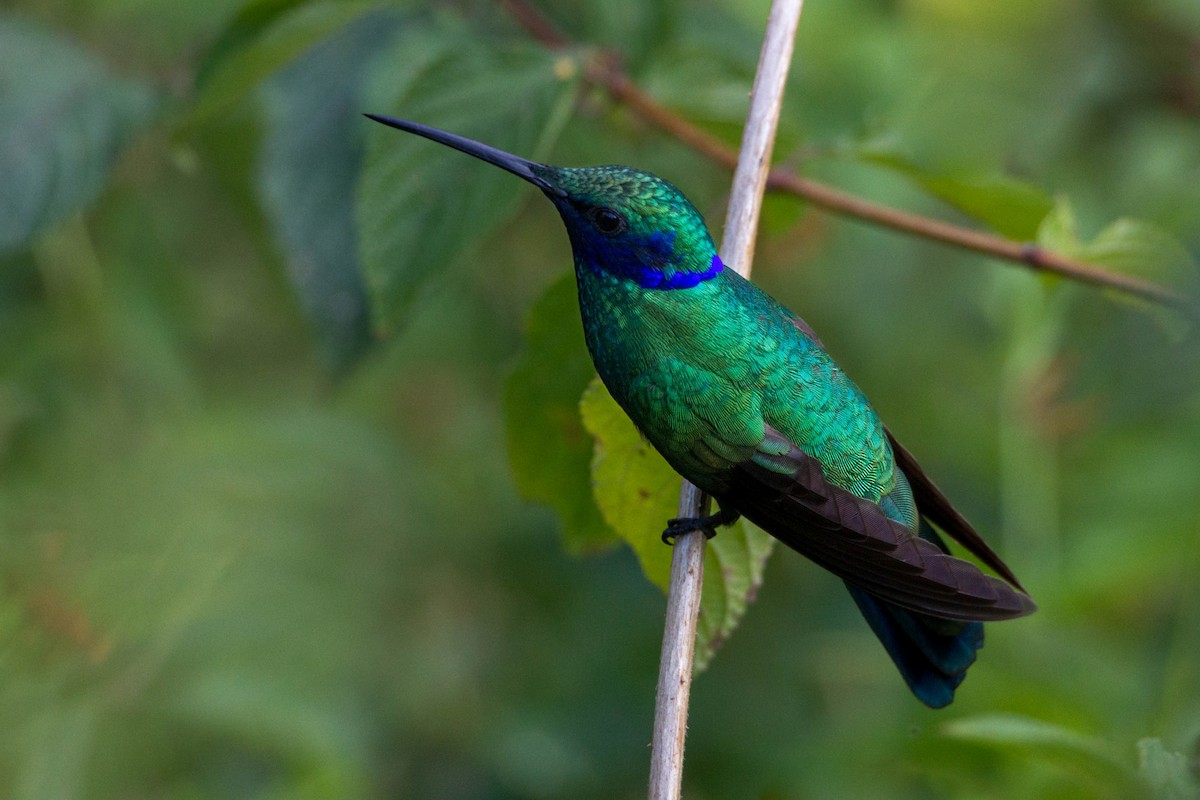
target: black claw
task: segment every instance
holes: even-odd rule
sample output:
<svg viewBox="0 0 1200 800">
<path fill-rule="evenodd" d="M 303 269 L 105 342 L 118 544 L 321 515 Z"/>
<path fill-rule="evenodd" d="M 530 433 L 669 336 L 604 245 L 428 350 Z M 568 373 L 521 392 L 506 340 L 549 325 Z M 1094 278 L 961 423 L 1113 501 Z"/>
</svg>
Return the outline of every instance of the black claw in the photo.
<svg viewBox="0 0 1200 800">
<path fill-rule="evenodd" d="M 716 534 L 717 527 L 735 522 L 741 516 L 737 512 L 721 509 L 716 513 L 706 517 L 675 518 L 668 520 L 668 525 L 661 535 L 663 543 L 669 546 L 673 546 L 674 540 L 679 536 L 697 531 L 703 531 L 707 540 L 713 538 Z"/>
<path fill-rule="evenodd" d="M 668 526 L 663 532 L 661 537 L 664 544 L 672 546 L 676 537 L 697 531 L 703 531 L 707 540 L 711 539 L 716 533 L 713 528 L 712 517 L 703 517 L 699 518 L 674 518 L 668 521 Z"/>
</svg>

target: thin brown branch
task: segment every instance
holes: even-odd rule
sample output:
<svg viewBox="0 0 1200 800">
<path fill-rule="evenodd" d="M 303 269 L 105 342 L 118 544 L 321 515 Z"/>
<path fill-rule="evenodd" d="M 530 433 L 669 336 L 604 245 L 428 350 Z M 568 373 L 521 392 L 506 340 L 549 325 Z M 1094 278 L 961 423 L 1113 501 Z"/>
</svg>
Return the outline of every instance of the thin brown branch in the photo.
<svg viewBox="0 0 1200 800">
<path fill-rule="evenodd" d="M 663 106 L 632 82 L 611 58 L 599 58 L 590 63 L 584 74 L 585 79 L 607 91 L 613 99 L 627 106 L 643 119 L 708 158 L 732 170 L 737 166 L 737 152 L 723 141 L 686 121 Z"/>
<path fill-rule="evenodd" d="M 517 23 L 521 25 L 535 40 L 551 49 L 559 49 L 570 44 L 569 39 L 546 17 L 537 9 L 523 0 L 499 0 L 500 5 L 504 6 Z"/>
<path fill-rule="evenodd" d="M 827 211 L 1025 266 L 1033 270 L 1056 274 L 1072 280 L 1125 293 L 1138 298 L 1195 314 L 1197 304 L 1168 287 L 1071 258 L 1038 246 L 875 203 L 780 168 L 774 168 L 768 178 L 768 190 L 791 194 Z M 689 122 L 660 103 L 634 83 L 611 56 L 601 55 L 591 60 L 585 68 L 584 77 L 591 84 L 603 89 L 616 101 L 628 107 L 644 120 L 713 161 L 733 170 L 737 163 L 737 152 L 721 140 Z M 517 22 L 539 42 L 552 49 L 559 49 L 570 44 L 570 40 L 525 0 L 500 0 Z"/>
<path fill-rule="evenodd" d="M 1164 286 L 1066 257 L 1031 243 L 1017 241 L 874 203 L 783 170 L 774 169 L 769 178 L 769 188 L 799 196 L 824 209 L 890 228 L 897 231 L 930 239 L 1001 259 L 1023 264 L 1034 270 L 1054 273 L 1073 280 L 1123 292 L 1142 299 L 1184 310 L 1190 310 L 1190 304 L 1184 297 Z"/>
</svg>

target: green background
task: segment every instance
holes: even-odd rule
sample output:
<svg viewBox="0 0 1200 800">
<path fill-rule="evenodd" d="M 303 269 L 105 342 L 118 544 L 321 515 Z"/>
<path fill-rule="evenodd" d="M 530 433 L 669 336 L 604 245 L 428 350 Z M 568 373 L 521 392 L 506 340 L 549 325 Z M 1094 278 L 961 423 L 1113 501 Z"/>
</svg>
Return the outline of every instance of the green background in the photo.
<svg viewBox="0 0 1200 800">
<path fill-rule="evenodd" d="M 512 176 L 359 118 L 361 110 L 406 115 L 559 164 L 633 163 L 679 183 L 719 232 L 729 175 L 578 81 L 590 49 L 548 53 L 492 3 L 208 2 L 14 0 L 0 10 L 0 796 L 24 800 L 94 798 L 620 798 L 644 796 L 664 597 L 597 512 L 586 487 L 592 442 L 575 409 L 589 374 L 564 284 L 529 310 L 570 266 L 569 247 L 553 209 Z M 754 603 L 694 685 L 685 786 L 687 798 L 1195 798 L 1200 703 L 1200 340 L 1177 318 L 1099 291 L 812 210 L 790 197 L 768 199 L 754 278 L 808 320 L 899 436 L 1012 566 L 1041 606 L 1032 618 L 996 625 L 953 706 L 937 713 L 914 701 L 836 579 L 782 548 L 771 557 Z M 1195 293 L 1200 233 L 1200 6 L 1192 0 L 808 1 L 775 158 L 813 177 L 886 204 L 1030 240 Z M 575 40 L 618 50 L 633 78 L 678 113 L 736 145 L 768 4 L 759 0 L 548 0 L 541 8 Z"/>
</svg>

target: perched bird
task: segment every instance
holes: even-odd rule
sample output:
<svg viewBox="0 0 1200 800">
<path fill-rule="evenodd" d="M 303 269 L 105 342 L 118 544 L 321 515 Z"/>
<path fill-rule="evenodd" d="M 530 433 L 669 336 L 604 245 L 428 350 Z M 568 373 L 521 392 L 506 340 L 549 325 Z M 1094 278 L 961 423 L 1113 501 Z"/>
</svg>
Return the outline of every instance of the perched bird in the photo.
<svg viewBox="0 0 1200 800">
<path fill-rule="evenodd" d="M 916 697 L 933 708 L 948 705 L 983 641 L 983 621 L 1009 619 L 1033 613 L 1035 606 L 1012 573 L 886 429 L 861 390 L 838 368 L 808 324 L 721 262 L 700 214 L 675 186 L 651 174 L 624 166 L 564 168 L 533 162 L 458 135 L 413 122 L 368 114 L 374 121 L 439 142 L 507 170 L 538 187 L 558 209 L 572 244 L 585 341 L 601 380 L 648 441 L 683 476 L 716 498 L 720 512 L 703 519 L 670 520 L 663 539 L 732 522 L 742 515 L 841 579 Z M 933 526 L 955 539 L 1005 580 L 987 575 L 971 563 L 951 556 Z"/>
</svg>

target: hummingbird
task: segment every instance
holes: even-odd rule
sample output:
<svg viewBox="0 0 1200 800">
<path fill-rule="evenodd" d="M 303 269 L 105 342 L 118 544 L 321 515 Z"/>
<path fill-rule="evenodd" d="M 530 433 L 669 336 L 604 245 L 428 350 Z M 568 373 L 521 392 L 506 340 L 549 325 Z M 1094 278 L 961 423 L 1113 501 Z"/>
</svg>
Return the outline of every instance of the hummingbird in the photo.
<svg viewBox="0 0 1200 800">
<path fill-rule="evenodd" d="M 565 169 L 532 161 L 456 134 L 404 119 L 365 114 L 376 122 L 430 139 L 501 168 L 536 186 L 558 210 L 571 242 L 585 342 L 600 379 L 646 439 L 678 473 L 714 498 L 719 509 L 709 517 L 668 520 L 663 541 L 700 529 L 710 538 L 717 527 L 745 518 L 843 580 L 857 606 L 915 696 L 933 709 L 948 706 L 983 642 L 983 622 L 1018 618 L 1037 608 L 1010 569 L 957 510 L 885 426 L 859 387 L 837 366 L 810 325 L 721 261 L 700 213 L 675 185 L 646 171 L 614 165 Z M 1000 577 L 989 575 L 970 562 L 953 556 L 935 527 L 959 543 Z"/>
</svg>

